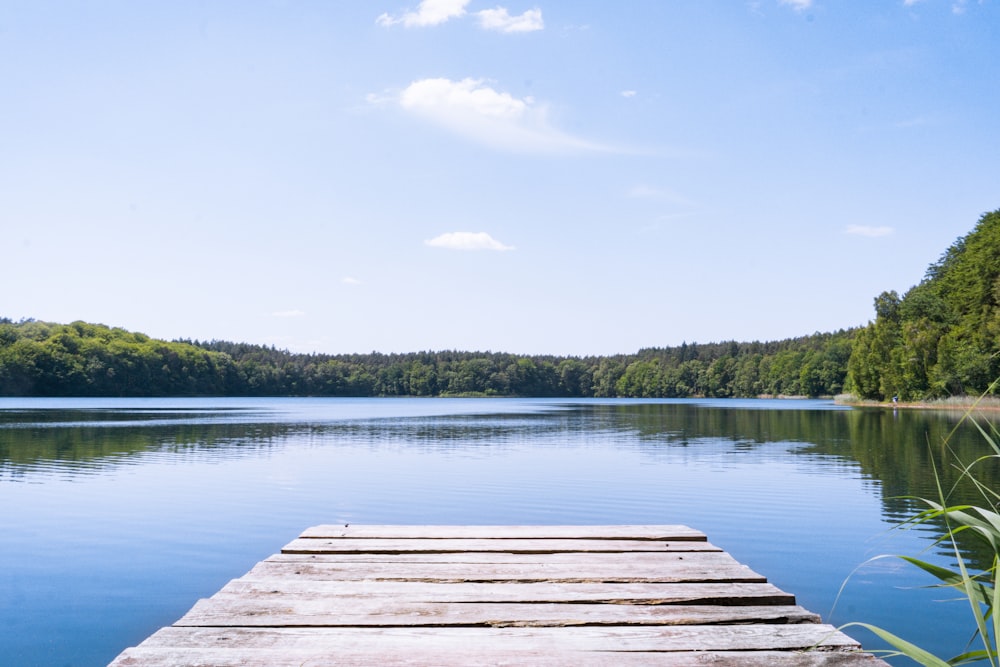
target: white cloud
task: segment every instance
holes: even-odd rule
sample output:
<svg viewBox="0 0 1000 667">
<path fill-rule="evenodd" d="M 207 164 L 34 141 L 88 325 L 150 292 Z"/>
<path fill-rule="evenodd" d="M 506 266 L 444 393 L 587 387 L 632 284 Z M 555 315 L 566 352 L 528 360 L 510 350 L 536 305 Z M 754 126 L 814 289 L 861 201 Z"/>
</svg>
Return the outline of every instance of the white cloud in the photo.
<svg viewBox="0 0 1000 667">
<path fill-rule="evenodd" d="M 783 5 L 787 5 L 791 7 L 796 11 L 803 11 L 810 8 L 813 4 L 813 0 L 779 0 L 779 3 Z"/>
<path fill-rule="evenodd" d="M 283 311 L 278 311 L 271 313 L 271 317 L 282 318 L 291 318 L 304 316 L 306 313 L 300 310 L 285 310 Z"/>
<path fill-rule="evenodd" d="M 889 236 L 894 232 L 893 228 L 886 226 L 878 226 L 878 227 L 858 225 L 849 225 L 846 230 L 846 233 L 856 235 L 875 238 Z"/>
<path fill-rule="evenodd" d="M 513 250 L 514 246 L 508 246 L 498 241 L 485 232 L 449 232 L 424 242 L 427 246 L 444 248 L 454 250 L 487 250 L 502 251 Z"/>
<path fill-rule="evenodd" d="M 637 91 L 633 90 L 624 90 L 620 93 L 622 97 L 629 98 L 635 97 L 637 95 Z"/>
<path fill-rule="evenodd" d="M 499 150 L 530 153 L 560 153 L 590 151 L 607 151 L 612 149 L 563 133 L 549 125 L 546 107 L 537 105 L 532 97 L 518 98 L 490 87 L 481 80 L 468 78 L 458 81 L 442 78 L 431 78 L 415 81 L 402 91 L 397 99 L 401 108 L 467 138 Z M 377 96 L 369 95 L 369 100 L 376 100 Z"/>
<path fill-rule="evenodd" d="M 467 114 L 476 117 L 509 120 L 520 120 L 533 100 L 530 96 L 520 100 L 507 93 L 502 93 L 482 84 L 482 81 L 468 78 L 461 81 L 453 81 L 442 78 L 418 80 L 404 90 L 400 96 L 400 105 L 405 109 L 430 114 L 440 118 L 449 117 L 453 119 Z"/>
<path fill-rule="evenodd" d="M 483 10 L 476 13 L 478 17 L 480 26 L 484 29 L 497 31 L 505 33 L 525 32 L 538 31 L 544 28 L 541 9 L 528 10 L 518 16 L 511 16 L 506 8 L 499 6 L 494 9 Z"/>
<path fill-rule="evenodd" d="M 348 276 L 349 277 L 345 277 L 340 281 L 344 284 L 349 285 L 359 285 L 363 283 L 355 278 Z"/>
<path fill-rule="evenodd" d="M 422 27 L 438 25 L 451 19 L 460 17 L 466 14 L 465 8 L 470 0 L 422 0 L 419 4 L 416 11 L 407 11 L 398 16 L 394 17 L 385 12 L 376 19 L 377 24 L 387 27 L 401 23 L 406 27 Z"/>
<path fill-rule="evenodd" d="M 435 26 L 456 18 L 460 18 L 468 14 L 466 8 L 470 0 L 422 0 L 415 11 L 405 11 L 396 15 L 384 13 L 377 17 L 376 23 L 384 27 L 401 24 L 408 28 Z M 494 9 L 482 10 L 474 13 L 481 28 L 506 33 L 528 32 L 542 30 L 544 26 L 541 9 L 535 8 L 513 17 L 505 7 L 498 6 Z"/>
</svg>

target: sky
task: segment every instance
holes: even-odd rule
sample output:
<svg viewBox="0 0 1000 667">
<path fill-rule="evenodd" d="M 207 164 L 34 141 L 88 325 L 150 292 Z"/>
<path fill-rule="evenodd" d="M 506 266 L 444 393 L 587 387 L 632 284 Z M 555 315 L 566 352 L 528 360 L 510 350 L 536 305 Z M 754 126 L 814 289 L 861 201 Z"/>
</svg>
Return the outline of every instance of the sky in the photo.
<svg viewBox="0 0 1000 667">
<path fill-rule="evenodd" d="M 584 356 L 617 354 L 694 342 L 777 340 L 862 325 L 874 318 L 873 299 L 884 290 L 904 291 L 985 213 L 1000 207 L 1000 0 L 628 0 L 334 0 L 100 0 L 5 0 L 0 6 L 0 318 L 99 322 L 165 339 L 230 340 L 329 354 L 453 350 Z"/>
</svg>

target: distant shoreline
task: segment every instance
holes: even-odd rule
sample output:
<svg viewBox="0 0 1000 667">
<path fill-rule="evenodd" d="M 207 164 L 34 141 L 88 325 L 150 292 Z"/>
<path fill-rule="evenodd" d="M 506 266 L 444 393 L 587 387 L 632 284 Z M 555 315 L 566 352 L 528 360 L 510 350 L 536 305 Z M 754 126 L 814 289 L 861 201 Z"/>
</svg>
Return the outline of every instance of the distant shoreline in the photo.
<svg viewBox="0 0 1000 667">
<path fill-rule="evenodd" d="M 886 401 L 860 400 L 848 395 L 841 395 L 834 398 L 836 404 L 851 407 L 893 409 L 965 411 L 1000 411 L 1000 397 L 954 397 L 924 401 L 900 402 Z"/>
</svg>

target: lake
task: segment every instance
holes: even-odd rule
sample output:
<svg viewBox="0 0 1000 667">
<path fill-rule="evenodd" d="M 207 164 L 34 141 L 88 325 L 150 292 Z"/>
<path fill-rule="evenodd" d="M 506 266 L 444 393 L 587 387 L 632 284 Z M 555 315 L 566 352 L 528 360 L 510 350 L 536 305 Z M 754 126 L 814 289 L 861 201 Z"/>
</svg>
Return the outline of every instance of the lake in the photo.
<svg viewBox="0 0 1000 667">
<path fill-rule="evenodd" d="M 0 399 L 0 653 L 9 664 L 50 666 L 103 665 L 273 553 L 309 526 L 324 523 L 383 524 L 685 524 L 707 533 L 710 539 L 835 625 L 855 620 L 879 624 L 948 657 L 961 651 L 971 635 L 967 603 L 951 601 L 952 593 L 923 589 L 930 579 L 896 559 L 867 560 L 884 553 L 918 554 L 946 565 L 950 560 L 927 530 L 891 530 L 916 507 L 902 495 L 934 496 L 934 465 L 949 482 L 956 474 L 942 460 L 942 443 L 957 425 L 954 414 L 845 408 L 820 400 L 299 399 Z M 986 451 L 973 427 L 962 424 L 949 442 L 967 461 Z M 868 647 L 877 645 L 864 630 L 850 630 Z M 983 472 L 992 483 L 1000 479 L 993 466 Z"/>
</svg>

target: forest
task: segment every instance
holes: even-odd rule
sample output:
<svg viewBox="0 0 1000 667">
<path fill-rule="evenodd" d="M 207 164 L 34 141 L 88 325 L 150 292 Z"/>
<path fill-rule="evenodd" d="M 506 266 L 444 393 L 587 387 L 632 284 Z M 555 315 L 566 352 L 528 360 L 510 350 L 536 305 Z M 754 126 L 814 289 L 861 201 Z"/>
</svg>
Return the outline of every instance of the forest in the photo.
<svg viewBox="0 0 1000 667">
<path fill-rule="evenodd" d="M 976 395 L 992 391 L 992 384 L 1000 374 L 1000 219 L 1000 210 L 983 215 L 970 233 L 958 239 L 927 269 L 924 279 L 901 297 L 894 291 L 882 292 L 875 300 L 875 319 L 856 333 L 848 366 L 848 387 L 859 398 L 881 400 L 896 396 L 903 400 L 918 400 L 958 395 Z"/>
<path fill-rule="evenodd" d="M 162 341 L 118 328 L 82 322 L 63 324 L 0 320 L 0 395 L 19 396 L 493 396 L 556 397 L 656 397 L 792 395 L 832 395 L 842 391 L 853 332 L 845 331 L 770 343 L 719 343 L 640 350 L 637 354 L 606 357 L 521 356 L 507 353 L 442 351 L 401 354 L 295 354 L 271 347 L 220 341 Z"/>
<path fill-rule="evenodd" d="M 298 354 L 265 346 L 223 341 L 161 340 L 119 328 L 79 321 L 66 324 L 0 318 L 0 396 L 469 396 L 682 398 L 687 397 L 829 396 L 848 392 L 861 399 L 885 400 L 894 395 L 905 401 L 989 391 L 1000 370 L 1000 211 L 984 214 L 971 232 L 954 243 L 927 271 L 923 280 L 902 296 L 886 291 L 875 298 L 875 318 L 865 326 L 771 342 L 724 342 L 643 349 L 628 355 L 576 357 L 518 355 L 498 352 L 427 351 L 402 354 Z"/>
</svg>

